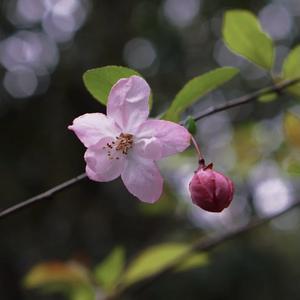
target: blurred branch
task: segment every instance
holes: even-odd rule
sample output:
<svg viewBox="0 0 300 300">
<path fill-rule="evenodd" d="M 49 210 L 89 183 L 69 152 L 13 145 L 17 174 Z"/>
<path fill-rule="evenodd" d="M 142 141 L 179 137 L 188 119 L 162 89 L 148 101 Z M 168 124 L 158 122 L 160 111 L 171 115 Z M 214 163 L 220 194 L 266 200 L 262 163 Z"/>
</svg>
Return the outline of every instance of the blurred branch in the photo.
<svg viewBox="0 0 300 300">
<path fill-rule="evenodd" d="M 216 234 L 211 236 L 207 236 L 197 241 L 184 253 L 174 261 L 170 264 L 151 277 L 140 284 L 134 289 L 134 293 L 139 293 L 154 283 L 162 277 L 171 273 L 181 264 L 187 259 L 196 251 L 205 252 L 210 250 L 218 246 L 223 243 L 233 239 L 252 230 L 269 222 L 287 213 L 292 210 L 296 207 L 300 205 L 300 200 L 298 200 L 285 209 L 277 213 L 271 215 L 267 217 L 260 219 L 253 219 L 246 225 L 233 230 L 226 233 L 220 234 Z M 128 288 L 120 289 L 114 296 L 106 299 L 107 300 L 118 299 L 132 287 L 129 286 Z"/>
<path fill-rule="evenodd" d="M 2 219 L 14 213 L 32 205 L 40 201 L 41 200 L 47 199 L 52 197 L 56 194 L 72 186 L 81 181 L 88 176 L 84 173 L 82 174 L 62 183 L 62 184 L 56 186 L 49 190 L 26 200 L 8 208 L 4 210 L 0 213 L 0 219 Z"/>
<path fill-rule="evenodd" d="M 198 115 L 193 118 L 196 121 L 208 116 L 237 106 L 242 105 L 255 100 L 259 97 L 273 92 L 279 93 L 296 83 L 300 82 L 300 78 L 284 81 L 273 85 L 259 90 L 255 92 L 248 94 L 236 99 L 230 100 L 226 103 L 215 106 L 210 107 Z M 61 191 L 79 182 L 88 176 L 84 173 L 67 181 L 45 192 L 17 204 L 6 209 L 0 212 L 0 220 L 14 213 L 32 205 L 42 200 L 50 198 Z"/>
</svg>

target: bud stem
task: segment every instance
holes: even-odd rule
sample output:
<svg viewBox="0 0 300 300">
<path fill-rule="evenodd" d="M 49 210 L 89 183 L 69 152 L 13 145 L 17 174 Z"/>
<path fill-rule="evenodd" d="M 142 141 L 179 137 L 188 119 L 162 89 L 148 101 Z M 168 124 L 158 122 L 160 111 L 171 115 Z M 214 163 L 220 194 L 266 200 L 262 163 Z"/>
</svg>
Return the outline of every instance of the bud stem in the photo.
<svg viewBox="0 0 300 300">
<path fill-rule="evenodd" d="M 199 158 L 199 163 L 202 167 L 203 166 L 205 165 L 205 161 L 203 156 L 200 150 L 200 148 L 197 142 L 193 136 L 191 134 L 191 139 L 197 153 Z"/>
</svg>

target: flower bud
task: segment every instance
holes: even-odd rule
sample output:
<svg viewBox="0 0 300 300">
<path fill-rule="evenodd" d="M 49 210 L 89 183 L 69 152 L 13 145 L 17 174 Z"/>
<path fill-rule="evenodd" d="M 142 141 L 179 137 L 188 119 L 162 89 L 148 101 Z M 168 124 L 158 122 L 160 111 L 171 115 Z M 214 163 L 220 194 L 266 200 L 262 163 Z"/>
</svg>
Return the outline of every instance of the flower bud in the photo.
<svg viewBox="0 0 300 300">
<path fill-rule="evenodd" d="M 228 207 L 232 200 L 234 191 L 234 185 L 232 181 L 227 177 L 220 173 L 215 171 L 212 169 L 213 165 L 211 164 L 207 166 L 200 162 L 200 167 L 195 173 L 189 185 L 191 196 L 193 203 L 205 210 L 212 212 L 221 212 L 223 209 Z"/>
</svg>

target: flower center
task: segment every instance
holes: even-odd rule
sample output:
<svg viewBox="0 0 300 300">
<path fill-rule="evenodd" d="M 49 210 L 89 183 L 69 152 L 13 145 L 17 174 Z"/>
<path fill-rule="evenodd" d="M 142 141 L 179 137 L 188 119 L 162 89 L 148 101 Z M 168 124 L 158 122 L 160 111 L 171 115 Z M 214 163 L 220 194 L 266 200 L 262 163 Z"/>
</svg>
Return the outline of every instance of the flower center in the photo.
<svg viewBox="0 0 300 300">
<path fill-rule="evenodd" d="M 120 158 L 119 154 L 127 155 L 130 148 L 131 150 L 133 143 L 133 135 L 131 134 L 126 133 L 122 133 L 114 139 L 111 143 L 107 143 L 107 145 L 102 149 L 107 149 L 107 155 L 109 159 L 118 159 Z"/>
</svg>

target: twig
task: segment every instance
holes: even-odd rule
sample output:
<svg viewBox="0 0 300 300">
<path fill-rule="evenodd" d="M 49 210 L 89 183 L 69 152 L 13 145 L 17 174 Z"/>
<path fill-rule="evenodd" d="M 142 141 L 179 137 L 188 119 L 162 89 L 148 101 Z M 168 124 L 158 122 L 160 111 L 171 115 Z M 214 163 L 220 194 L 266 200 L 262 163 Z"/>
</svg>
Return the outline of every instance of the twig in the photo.
<svg viewBox="0 0 300 300">
<path fill-rule="evenodd" d="M 285 209 L 277 213 L 271 215 L 267 217 L 260 219 L 254 219 L 246 225 L 233 230 L 223 234 L 216 234 L 212 236 L 208 237 L 207 236 L 195 242 L 188 250 L 167 266 L 162 269 L 151 277 L 147 279 L 142 283 L 139 284 L 134 291 L 136 293 L 140 292 L 147 288 L 162 277 L 172 272 L 181 264 L 192 255 L 195 251 L 206 252 L 216 247 L 225 242 L 233 239 L 237 237 L 242 234 L 244 234 L 281 216 L 292 210 L 296 207 L 300 205 L 300 200 L 298 200 Z M 117 299 L 125 293 L 131 286 L 118 290 L 114 299 Z"/>
<path fill-rule="evenodd" d="M 84 173 L 82 174 L 62 183 L 62 184 L 56 186 L 49 190 L 26 200 L 8 208 L 4 210 L 0 213 L 0 219 L 2 219 L 13 213 L 14 213 L 32 205 L 38 202 L 38 201 L 50 198 L 56 194 L 69 187 L 81 181 L 88 176 Z"/>
<path fill-rule="evenodd" d="M 226 103 L 215 106 L 212 106 L 198 115 L 193 118 L 197 121 L 207 116 L 244 104 L 256 100 L 260 96 L 275 92 L 279 93 L 280 92 L 294 84 L 300 82 L 300 78 L 284 81 L 257 91 L 246 95 L 236 99 L 230 100 Z M 18 204 L 8 208 L 0 212 L 0 220 L 20 210 L 30 206 L 38 201 L 46 199 L 51 197 L 61 191 L 79 182 L 83 179 L 86 178 L 86 174 L 82 174 L 65 182 L 43 193 L 33 197 Z"/>
<path fill-rule="evenodd" d="M 218 105 L 209 107 L 205 110 L 203 111 L 199 114 L 193 117 L 195 121 L 198 121 L 203 118 L 216 113 L 235 107 L 248 103 L 255 100 L 261 96 L 272 93 L 279 93 L 286 89 L 287 88 L 295 84 L 300 82 L 300 78 L 295 79 L 283 81 L 279 83 L 259 90 L 254 92 L 235 99 L 227 101 L 228 102 Z"/>
</svg>

